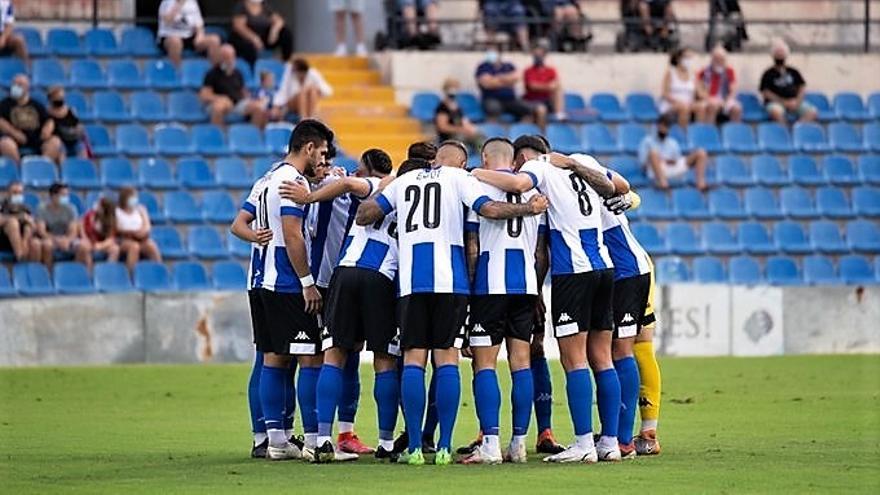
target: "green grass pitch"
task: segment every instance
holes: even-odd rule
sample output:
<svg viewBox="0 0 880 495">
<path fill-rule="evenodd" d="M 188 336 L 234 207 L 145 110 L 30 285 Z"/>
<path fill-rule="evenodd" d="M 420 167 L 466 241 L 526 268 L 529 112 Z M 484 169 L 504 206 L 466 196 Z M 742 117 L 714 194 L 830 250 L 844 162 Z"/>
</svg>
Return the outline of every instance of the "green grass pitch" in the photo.
<svg viewBox="0 0 880 495">
<path fill-rule="evenodd" d="M 368 458 L 354 464 L 313 466 L 298 462 L 272 462 L 248 459 L 250 435 L 246 401 L 247 366 L 124 366 L 93 368 L 0 369 L 0 493 L 229 493 L 462 493 L 710 493 L 851 492 L 880 493 L 880 359 L 877 355 L 764 358 L 662 359 L 664 389 L 661 425 L 662 456 L 609 465 L 545 465 L 534 455 L 528 465 L 425 467 L 381 465 Z M 560 364 L 554 362 L 554 428 L 561 442 L 572 438 Z M 363 391 L 357 427 L 362 439 L 375 441 L 375 411 L 371 389 L 372 374 L 364 366 Z M 474 409 L 466 372 L 455 444 L 466 443 L 476 431 Z M 503 436 L 509 435 L 509 410 L 506 399 L 502 416 Z M 504 371 L 503 391 L 510 385 Z"/>
</svg>

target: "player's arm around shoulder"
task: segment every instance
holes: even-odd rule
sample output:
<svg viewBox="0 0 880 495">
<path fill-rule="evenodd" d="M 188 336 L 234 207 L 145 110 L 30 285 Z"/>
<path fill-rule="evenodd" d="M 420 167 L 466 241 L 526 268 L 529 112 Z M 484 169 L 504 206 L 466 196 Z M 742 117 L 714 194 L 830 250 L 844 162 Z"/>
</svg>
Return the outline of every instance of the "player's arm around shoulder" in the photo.
<svg viewBox="0 0 880 495">
<path fill-rule="evenodd" d="M 594 158 L 588 155 L 578 154 L 567 156 L 555 152 L 541 157 L 552 165 L 556 167 L 570 170 L 583 179 L 601 196 L 607 198 L 619 193 L 628 192 L 629 185 L 622 177 L 599 164 Z M 622 190 L 616 190 L 619 184 Z M 615 181 L 615 174 L 619 179 Z"/>
<path fill-rule="evenodd" d="M 396 185 L 396 181 L 393 180 L 370 199 L 361 203 L 356 214 L 355 222 L 359 225 L 363 226 L 372 224 L 382 219 L 391 212 L 395 210 L 396 198 L 395 199 Z"/>
<path fill-rule="evenodd" d="M 523 193 L 536 187 L 536 181 L 533 175 L 524 172 L 513 174 L 506 172 L 490 170 L 479 168 L 471 172 L 472 176 L 481 182 L 491 185 L 506 192 L 515 193 Z"/>
<path fill-rule="evenodd" d="M 493 219 L 504 219 L 517 217 L 532 216 L 544 213 L 549 207 L 549 200 L 544 196 L 540 194 L 536 194 L 529 199 L 527 203 L 515 203 L 491 200 L 487 196 L 483 196 L 484 200 L 475 205 L 474 210 L 481 216 Z"/>
<path fill-rule="evenodd" d="M 279 193 L 281 197 L 301 204 L 329 201 L 346 194 L 352 194 L 360 199 L 370 196 L 374 185 L 366 179 L 346 176 L 326 183 L 313 190 L 303 183 L 294 181 L 284 181 L 279 187 Z"/>
</svg>

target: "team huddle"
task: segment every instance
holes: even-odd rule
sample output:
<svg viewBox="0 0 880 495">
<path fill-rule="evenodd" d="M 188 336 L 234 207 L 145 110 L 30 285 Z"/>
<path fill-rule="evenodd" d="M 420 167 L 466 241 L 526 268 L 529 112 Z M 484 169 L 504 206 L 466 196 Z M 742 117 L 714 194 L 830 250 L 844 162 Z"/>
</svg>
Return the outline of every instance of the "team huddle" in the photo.
<svg viewBox="0 0 880 495">
<path fill-rule="evenodd" d="M 654 324 L 652 263 L 631 232 L 623 212 L 640 204 L 625 179 L 583 153 L 569 156 L 551 152 L 545 137 L 491 138 L 481 146 L 481 167 L 467 173 L 467 148 L 457 141 L 411 145 L 409 156 L 394 173 L 390 156 L 377 148 L 364 152 L 354 176 L 332 166 L 334 133 L 324 123 L 305 119 L 292 130 L 287 156 L 256 181 L 230 230 L 252 245 L 247 285 L 257 354 L 248 390 L 254 438 L 252 456 L 275 460 L 304 459 L 312 462 L 351 461 L 365 455 L 411 465 L 425 464 L 425 454 L 433 454 L 434 465 L 453 464 L 452 436 L 461 399 L 460 355 L 472 357 L 474 398 L 480 429 L 476 441 L 458 450 L 460 464 L 526 463 L 526 441 L 533 405 L 538 427 L 537 453 L 549 454 L 543 461 L 560 463 L 610 461 L 660 453 L 656 435 L 660 395 L 660 377 L 652 342 Z M 551 433 L 551 377 L 543 348 L 546 289 L 550 290 L 549 330 L 555 336 L 566 377 L 566 394 L 575 437 L 570 447 L 559 446 Z M 374 449 L 362 443 L 353 429 L 360 396 L 359 353 L 372 350 L 375 374 L 374 391 L 378 420 L 378 446 Z M 511 376 L 512 425 L 509 444 L 502 450 L 500 419 L 501 393 L 495 367 L 502 343 L 506 348 Z M 594 379 L 601 431 L 593 435 L 592 410 Z M 293 436 L 293 420 L 298 401 L 303 437 Z M 404 433 L 394 437 L 399 411 L 403 415 Z M 633 436 L 637 407 L 641 415 L 640 434 Z M 336 420 L 339 432 L 335 446 L 331 435 Z M 434 370 L 426 388 L 427 364 Z"/>
</svg>

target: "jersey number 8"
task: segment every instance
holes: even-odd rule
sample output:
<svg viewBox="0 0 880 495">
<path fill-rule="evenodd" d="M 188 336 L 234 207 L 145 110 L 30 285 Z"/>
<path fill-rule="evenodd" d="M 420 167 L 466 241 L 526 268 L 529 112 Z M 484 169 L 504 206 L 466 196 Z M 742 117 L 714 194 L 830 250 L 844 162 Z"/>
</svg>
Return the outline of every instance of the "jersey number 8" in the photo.
<svg viewBox="0 0 880 495">
<path fill-rule="evenodd" d="M 405 228 L 407 233 L 416 231 L 420 226 L 414 222 L 414 216 L 421 205 L 422 209 L 422 224 L 425 228 L 434 229 L 438 227 L 440 223 L 441 205 L 440 206 L 441 191 L 441 187 L 439 183 L 434 182 L 424 185 L 424 193 L 422 188 L 416 185 L 411 185 L 406 188 L 404 196 L 405 201 L 413 203 L 407 216 Z"/>
</svg>

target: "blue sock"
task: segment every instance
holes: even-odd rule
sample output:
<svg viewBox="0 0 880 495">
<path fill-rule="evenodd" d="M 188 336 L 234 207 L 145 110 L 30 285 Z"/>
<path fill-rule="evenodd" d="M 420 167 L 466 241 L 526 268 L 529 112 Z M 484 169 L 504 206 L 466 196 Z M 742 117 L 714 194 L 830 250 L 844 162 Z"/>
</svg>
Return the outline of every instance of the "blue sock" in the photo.
<svg viewBox="0 0 880 495">
<path fill-rule="evenodd" d="M 338 421 L 343 422 L 354 423 L 358 407 L 358 403 L 361 391 L 359 375 L 360 353 L 356 352 L 349 352 L 343 372 L 343 376 L 342 393 L 339 399 Z"/>
<path fill-rule="evenodd" d="M 621 402 L 621 388 L 617 373 L 613 367 L 596 373 L 597 401 L 599 416 L 602 428 L 601 436 L 617 437 Z"/>
<path fill-rule="evenodd" d="M 584 435 L 592 432 L 592 386 L 589 369 L 578 369 L 566 372 L 566 389 L 569 407 L 574 429 L 575 435 Z"/>
<path fill-rule="evenodd" d="M 501 397 L 496 371 L 493 369 L 483 369 L 476 373 L 473 380 L 474 394 L 476 409 L 481 431 L 485 435 L 498 435 L 499 429 L 499 421 Z"/>
<path fill-rule="evenodd" d="M 533 375 L 531 369 L 526 368 L 511 373 L 512 383 L 511 395 L 512 409 L 512 434 L 516 436 L 527 434 L 529 424 L 531 416 L 531 409 L 533 401 Z"/>
<path fill-rule="evenodd" d="M 280 368 L 263 365 L 260 378 L 259 396 L 267 430 L 283 430 L 283 418 L 285 406 L 285 398 L 284 381 L 288 376 L 288 370 L 284 368 Z"/>
<path fill-rule="evenodd" d="M 404 365 L 401 381 L 401 395 L 409 444 L 409 453 L 421 448 L 421 430 L 426 401 L 425 394 L 425 369 L 415 365 Z"/>
<path fill-rule="evenodd" d="M 552 385 L 550 373 L 547 361 L 545 357 L 539 357 L 531 360 L 531 367 L 534 385 L 534 406 L 538 431 L 540 433 L 547 429 L 551 429 L 552 403 Z"/>
<path fill-rule="evenodd" d="M 321 368 L 315 367 L 300 367 L 297 385 L 297 394 L 304 433 L 311 433 L 316 434 L 318 430 L 318 423 L 316 407 L 317 396 L 316 393 L 317 383 Z"/>
<path fill-rule="evenodd" d="M 338 367 L 328 364 L 324 364 L 320 369 L 320 373 L 316 385 L 317 418 L 318 424 L 318 436 L 330 436 L 332 431 L 333 422 L 336 412 L 337 404 L 340 400 L 343 381 L 343 370 Z"/>
<path fill-rule="evenodd" d="M 431 377 L 428 390 L 427 405 L 424 424 L 422 432 L 422 437 L 426 439 L 430 439 L 433 444 L 434 436 L 438 423 L 437 408 L 436 403 L 437 399 L 436 392 L 436 372 L 434 372 Z"/>
<path fill-rule="evenodd" d="M 295 381 L 297 365 L 297 362 L 294 358 L 291 362 L 289 374 L 285 382 L 285 396 L 286 400 L 285 405 L 284 428 L 286 430 L 292 430 L 293 426 L 296 408 L 296 392 L 294 383 Z"/>
<path fill-rule="evenodd" d="M 257 350 L 248 384 L 248 399 L 253 433 L 266 433 L 266 427 L 260 400 L 260 380 L 262 372 L 263 362 L 263 353 Z"/>
<path fill-rule="evenodd" d="M 445 365 L 437 368 L 435 371 L 437 378 L 437 393 L 436 398 L 440 432 L 439 441 L 437 445 L 438 450 L 443 448 L 451 450 L 452 437 L 455 423 L 460 401 L 461 389 L 459 370 L 457 365 Z"/>
<path fill-rule="evenodd" d="M 621 406 L 619 415 L 618 438 L 619 443 L 625 445 L 631 443 L 632 439 L 640 385 L 640 380 L 637 363 L 632 355 L 620 360 L 614 361 L 614 366 L 617 372 L 619 380 L 621 392 Z"/>
<path fill-rule="evenodd" d="M 394 436 L 394 429 L 396 425 L 400 396 L 400 384 L 398 372 L 395 369 L 375 374 L 374 396 L 377 406 L 378 423 L 380 440 L 393 440 Z"/>
</svg>

